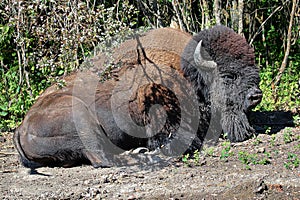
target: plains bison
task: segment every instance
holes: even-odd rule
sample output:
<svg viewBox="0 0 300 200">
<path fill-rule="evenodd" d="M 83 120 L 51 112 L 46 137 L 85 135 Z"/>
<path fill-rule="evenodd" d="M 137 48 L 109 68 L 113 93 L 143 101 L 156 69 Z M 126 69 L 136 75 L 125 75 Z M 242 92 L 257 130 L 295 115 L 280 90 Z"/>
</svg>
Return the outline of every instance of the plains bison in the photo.
<svg viewBox="0 0 300 200">
<path fill-rule="evenodd" d="M 90 163 L 95 167 L 129 164 L 129 160 L 119 154 L 127 150 L 139 147 L 146 147 L 152 150 L 159 149 L 167 156 L 177 156 L 189 150 L 200 149 L 205 139 L 216 139 L 223 130 L 232 142 L 246 140 L 253 132 L 246 115 L 248 111 L 260 102 L 262 94 L 258 87 L 259 81 L 258 69 L 254 64 L 254 54 L 244 38 L 225 26 L 217 26 L 211 29 L 202 31 L 193 37 L 188 34 L 172 29 L 161 29 L 153 30 L 140 37 L 124 42 L 120 47 L 116 49 L 113 58 L 113 63 L 121 67 L 112 74 L 114 78 L 99 84 L 97 75 L 90 72 L 81 72 L 75 73 L 66 78 L 66 86 L 57 90 L 53 85 L 42 95 L 28 112 L 19 128 L 15 131 L 14 141 L 24 166 L 34 168 L 42 166 L 61 166 L 68 167 L 84 163 Z M 102 59 L 94 59 L 93 64 L 97 69 L 105 64 Z"/>
</svg>

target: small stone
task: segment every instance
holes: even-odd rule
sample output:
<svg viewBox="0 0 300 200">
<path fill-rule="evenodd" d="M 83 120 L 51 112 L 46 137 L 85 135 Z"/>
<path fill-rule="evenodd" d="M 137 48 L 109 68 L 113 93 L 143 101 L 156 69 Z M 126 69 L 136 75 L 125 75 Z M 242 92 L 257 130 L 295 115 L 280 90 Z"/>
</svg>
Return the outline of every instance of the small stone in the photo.
<svg viewBox="0 0 300 200">
<path fill-rule="evenodd" d="M 264 191 L 268 189 L 266 184 L 265 184 L 263 180 L 258 180 L 257 184 L 258 183 L 255 187 L 254 192 L 255 193 L 262 194 Z"/>
<path fill-rule="evenodd" d="M 2 143 L 6 142 L 6 138 L 2 137 L 0 137 L 0 143 Z"/>
<path fill-rule="evenodd" d="M 86 180 L 82 183 L 85 185 L 89 185 L 90 181 L 88 180 Z"/>
<path fill-rule="evenodd" d="M 108 191 L 107 190 L 103 190 L 102 193 L 103 194 L 108 194 Z"/>
<path fill-rule="evenodd" d="M 264 153 L 265 151 L 265 149 L 266 148 L 262 147 L 257 149 L 257 153 Z"/>
<path fill-rule="evenodd" d="M 129 195 L 127 199 L 129 200 L 133 200 L 137 199 L 134 195 L 130 195 L 130 197 Z"/>
</svg>

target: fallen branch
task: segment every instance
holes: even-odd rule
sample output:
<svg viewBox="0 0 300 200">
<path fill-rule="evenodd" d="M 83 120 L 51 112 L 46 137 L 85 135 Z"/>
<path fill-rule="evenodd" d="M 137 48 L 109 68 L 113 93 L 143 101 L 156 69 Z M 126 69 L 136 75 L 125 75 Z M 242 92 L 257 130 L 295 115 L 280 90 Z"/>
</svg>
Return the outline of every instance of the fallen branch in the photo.
<svg viewBox="0 0 300 200">
<path fill-rule="evenodd" d="M 18 155 L 18 153 L 14 152 L 0 152 L 1 155 Z"/>
<path fill-rule="evenodd" d="M 5 171 L 0 171 L 0 173 L 15 173 L 19 171 L 17 170 L 3 170 Z"/>
</svg>

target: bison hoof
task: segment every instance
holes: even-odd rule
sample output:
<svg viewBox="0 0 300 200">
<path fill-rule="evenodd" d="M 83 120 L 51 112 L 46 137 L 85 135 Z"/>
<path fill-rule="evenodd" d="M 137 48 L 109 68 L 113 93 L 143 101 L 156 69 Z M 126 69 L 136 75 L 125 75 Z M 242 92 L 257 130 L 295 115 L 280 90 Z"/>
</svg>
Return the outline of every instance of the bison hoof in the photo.
<svg viewBox="0 0 300 200">
<path fill-rule="evenodd" d="M 109 162 L 109 159 L 105 158 L 103 155 L 99 155 L 96 153 L 88 151 L 87 152 L 86 150 L 85 155 L 90 162 L 94 168 L 108 168 L 113 166 L 112 162 Z"/>
</svg>

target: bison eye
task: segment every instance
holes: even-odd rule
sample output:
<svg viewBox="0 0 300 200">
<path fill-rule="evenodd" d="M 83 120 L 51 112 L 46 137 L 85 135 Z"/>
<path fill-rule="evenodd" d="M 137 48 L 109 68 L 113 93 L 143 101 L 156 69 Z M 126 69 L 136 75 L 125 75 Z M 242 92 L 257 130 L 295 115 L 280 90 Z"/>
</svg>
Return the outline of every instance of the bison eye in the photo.
<svg viewBox="0 0 300 200">
<path fill-rule="evenodd" d="M 231 73 L 226 73 L 220 76 L 224 79 L 225 82 L 230 82 L 236 80 L 237 76 L 235 74 Z"/>
</svg>

